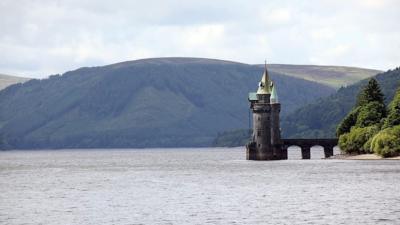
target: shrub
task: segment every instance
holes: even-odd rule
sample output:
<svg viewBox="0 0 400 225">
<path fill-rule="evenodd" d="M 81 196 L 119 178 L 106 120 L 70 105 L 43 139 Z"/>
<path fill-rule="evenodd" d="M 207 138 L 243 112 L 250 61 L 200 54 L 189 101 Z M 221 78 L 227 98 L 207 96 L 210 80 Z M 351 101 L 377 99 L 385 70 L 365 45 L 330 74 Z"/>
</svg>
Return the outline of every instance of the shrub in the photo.
<svg viewBox="0 0 400 225">
<path fill-rule="evenodd" d="M 345 153 L 351 154 L 355 153 L 359 154 L 360 153 L 371 153 L 370 141 L 369 141 L 379 130 L 380 129 L 376 126 L 371 126 L 362 128 L 353 127 L 350 132 L 351 133 L 348 133 L 344 134 L 339 137 L 339 146 L 341 150 Z"/>
<path fill-rule="evenodd" d="M 339 136 L 338 145 L 342 152 L 347 153 L 352 153 L 353 147 L 350 145 L 352 144 L 349 140 L 350 133 L 344 133 Z"/>
<path fill-rule="evenodd" d="M 371 147 L 372 140 L 374 136 L 378 131 L 376 133 L 372 134 L 368 140 L 364 143 L 363 148 L 362 148 L 365 153 L 373 153 L 373 151 Z"/>
<path fill-rule="evenodd" d="M 381 131 L 373 137 L 373 138 L 371 142 L 371 148 L 373 152 L 384 157 L 390 157 L 400 155 L 400 125 L 391 128 L 387 128 Z"/>
</svg>

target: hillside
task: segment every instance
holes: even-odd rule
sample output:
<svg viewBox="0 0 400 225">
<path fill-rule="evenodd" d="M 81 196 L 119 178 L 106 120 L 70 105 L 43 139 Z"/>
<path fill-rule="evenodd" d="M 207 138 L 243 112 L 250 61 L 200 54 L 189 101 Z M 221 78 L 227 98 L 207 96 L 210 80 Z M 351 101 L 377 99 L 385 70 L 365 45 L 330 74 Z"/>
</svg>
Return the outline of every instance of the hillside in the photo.
<svg viewBox="0 0 400 225">
<path fill-rule="evenodd" d="M 345 88 L 341 88 L 334 94 L 328 97 L 320 99 L 313 103 L 300 108 L 290 113 L 285 117 L 281 118 L 282 137 L 286 138 L 330 138 L 335 136 L 335 131 L 337 125 L 349 111 L 353 106 L 355 102 L 357 94 L 364 84 L 368 83 L 368 79 L 365 79 Z M 213 143 L 214 146 L 237 146 L 244 145 L 248 141 L 250 134 L 248 129 L 241 129 L 222 132 L 218 134 Z M 386 102 L 390 102 L 393 97 L 396 89 L 400 83 L 400 70 L 396 69 L 381 73 L 375 76 L 379 83 L 386 97 Z M 282 108 L 286 107 L 282 102 Z"/>
<path fill-rule="evenodd" d="M 25 83 L 11 86 L 0 92 L 0 132 L 3 148 L 73 148 L 170 147 L 187 146 L 209 146 L 218 132 L 248 127 L 248 110 L 247 93 L 255 90 L 263 70 L 257 66 L 218 60 L 191 58 L 160 58 L 124 62 L 100 67 L 82 68 L 59 75 L 55 75 L 43 80 L 31 80 Z M 326 96 L 334 92 L 332 88 L 316 83 L 272 72 L 271 75 L 277 85 L 281 101 L 285 106 L 281 114 L 286 114 L 305 104 L 309 103 L 322 96 Z"/>
<path fill-rule="evenodd" d="M 298 137 L 334 137 L 337 124 L 339 123 L 355 104 L 357 94 L 362 87 L 369 81 L 366 79 L 348 87 L 339 89 L 337 93 L 321 100 L 298 109 L 283 118 L 282 123 L 283 136 L 291 138 Z M 400 83 L 400 70 L 399 68 L 378 74 L 376 77 L 386 98 L 385 99 L 386 103 L 392 100 L 394 94 Z"/>
<path fill-rule="evenodd" d="M 1 90 L 13 84 L 20 83 L 22 83 L 30 79 L 31 78 L 26 78 L 22 77 L 12 76 L 8 75 L 0 74 L 0 90 Z"/>
<path fill-rule="evenodd" d="M 366 78 L 371 77 L 381 72 L 382 71 L 354 67 L 334 66 L 327 66 L 305 65 L 294 65 L 274 64 L 269 65 L 270 71 L 276 72 L 303 79 L 316 82 L 330 86 L 335 88 L 339 88 L 343 86 L 347 86 Z"/>
</svg>

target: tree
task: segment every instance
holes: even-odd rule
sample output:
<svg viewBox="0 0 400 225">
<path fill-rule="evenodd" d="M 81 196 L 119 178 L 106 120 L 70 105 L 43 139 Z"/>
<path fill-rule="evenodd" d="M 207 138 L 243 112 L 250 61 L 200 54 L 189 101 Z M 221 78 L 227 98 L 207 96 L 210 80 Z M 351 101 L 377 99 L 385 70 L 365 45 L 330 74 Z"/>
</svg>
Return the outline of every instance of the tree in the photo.
<svg viewBox="0 0 400 225">
<path fill-rule="evenodd" d="M 384 97 L 377 81 L 373 78 L 371 78 L 366 86 L 362 89 L 358 95 L 355 107 L 342 121 L 337 128 L 337 134 L 339 138 L 339 146 L 344 153 L 371 153 L 371 147 L 372 139 L 379 131 L 386 114 L 386 108 L 384 102 Z"/>
<path fill-rule="evenodd" d="M 363 106 L 369 103 L 370 102 L 376 101 L 380 103 L 384 104 L 384 96 L 380 88 L 379 84 L 376 79 L 372 78 L 371 78 L 368 83 L 362 90 L 358 95 L 357 98 L 356 107 L 359 106 Z"/>
<path fill-rule="evenodd" d="M 400 125 L 400 86 L 397 90 L 395 95 L 392 101 L 389 105 L 389 110 L 388 115 L 386 119 L 384 124 L 384 128 L 391 127 L 398 125 Z"/>
<path fill-rule="evenodd" d="M 352 127 L 356 124 L 358 115 L 359 113 L 360 107 L 357 107 L 351 111 L 350 112 L 346 117 L 342 120 L 337 128 L 336 133 L 338 138 L 342 134 L 350 132 L 351 127 Z"/>
<path fill-rule="evenodd" d="M 340 136 L 339 139 L 339 146 L 342 151 L 346 153 L 358 153 L 356 154 L 363 153 L 368 153 L 372 152 L 370 147 L 371 143 L 369 140 L 374 137 L 375 134 L 378 133 L 379 129 L 377 126 L 369 126 L 367 127 L 360 128 L 356 127 L 353 127 L 350 132 L 351 133 L 346 133 Z"/>
<path fill-rule="evenodd" d="M 384 117 L 385 117 L 386 113 L 385 105 L 382 103 L 375 101 L 368 103 L 360 108 L 355 125 L 356 127 L 360 127 L 360 128 L 369 126 L 377 124 L 379 124 Z"/>
<path fill-rule="evenodd" d="M 371 142 L 371 148 L 373 152 L 384 157 L 387 157 L 396 156 L 400 154 L 400 125 L 398 125 L 393 127 L 387 128 L 381 131 L 376 135 L 373 138 Z"/>
<path fill-rule="evenodd" d="M 343 134 L 349 132 L 353 126 L 360 127 L 365 127 L 380 123 L 382 119 L 386 116 L 386 109 L 384 103 L 384 96 L 377 81 L 373 78 L 371 78 L 366 86 L 360 91 L 358 95 L 357 100 L 355 107 L 340 123 L 337 128 L 336 133 L 338 137 Z"/>
</svg>

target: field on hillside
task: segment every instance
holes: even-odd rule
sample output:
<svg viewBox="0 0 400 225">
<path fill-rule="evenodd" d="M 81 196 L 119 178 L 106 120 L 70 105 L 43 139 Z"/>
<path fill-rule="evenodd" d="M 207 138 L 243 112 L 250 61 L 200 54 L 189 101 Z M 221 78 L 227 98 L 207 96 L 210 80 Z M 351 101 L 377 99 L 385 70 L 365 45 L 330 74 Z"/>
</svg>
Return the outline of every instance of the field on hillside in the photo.
<svg viewBox="0 0 400 225">
<path fill-rule="evenodd" d="M 26 81 L 30 79 L 31 78 L 26 78 L 22 77 L 12 76 L 8 75 L 0 74 L 0 90 L 1 90 L 13 84 L 17 83 L 21 83 Z"/>
<path fill-rule="evenodd" d="M 352 67 L 336 66 L 327 66 L 305 65 L 296 65 L 276 64 L 268 65 L 269 70 L 274 72 L 281 73 L 295 77 L 324 84 L 336 88 L 349 85 L 366 78 L 371 77 L 377 74 L 382 71 L 369 69 Z"/>
</svg>

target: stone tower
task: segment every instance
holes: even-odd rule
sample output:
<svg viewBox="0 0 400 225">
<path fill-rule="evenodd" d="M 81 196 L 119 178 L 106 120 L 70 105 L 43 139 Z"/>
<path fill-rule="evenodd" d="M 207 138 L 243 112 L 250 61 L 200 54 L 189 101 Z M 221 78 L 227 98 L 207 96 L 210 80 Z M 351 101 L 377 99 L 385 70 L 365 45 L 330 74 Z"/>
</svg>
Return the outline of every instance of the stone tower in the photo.
<svg viewBox="0 0 400 225">
<path fill-rule="evenodd" d="M 280 131 L 280 123 L 279 119 L 280 109 L 280 104 L 277 96 L 276 87 L 270 79 L 266 66 L 257 91 L 256 93 L 249 93 L 250 108 L 251 108 L 253 116 L 253 133 L 250 142 L 246 145 L 247 151 L 247 160 L 272 160 L 287 159 L 287 152 L 283 149 Z"/>
</svg>

